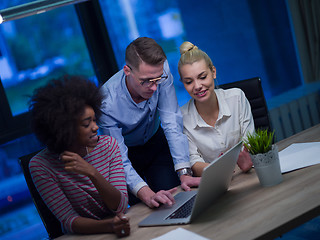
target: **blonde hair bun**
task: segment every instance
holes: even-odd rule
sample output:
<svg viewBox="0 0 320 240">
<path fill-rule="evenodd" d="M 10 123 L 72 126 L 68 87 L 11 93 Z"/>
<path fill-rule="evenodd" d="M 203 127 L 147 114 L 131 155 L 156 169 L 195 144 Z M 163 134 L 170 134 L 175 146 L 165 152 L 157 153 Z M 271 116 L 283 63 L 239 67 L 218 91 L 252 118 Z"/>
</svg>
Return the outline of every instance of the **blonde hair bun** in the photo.
<svg viewBox="0 0 320 240">
<path fill-rule="evenodd" d="M 197 49 L 199 48 L 190 42 L 186 41 L 182 43 L 180 47 L 180 54 L 182 55 L 189 51 L 194 50 L 192 49 Z"/>
</svg>

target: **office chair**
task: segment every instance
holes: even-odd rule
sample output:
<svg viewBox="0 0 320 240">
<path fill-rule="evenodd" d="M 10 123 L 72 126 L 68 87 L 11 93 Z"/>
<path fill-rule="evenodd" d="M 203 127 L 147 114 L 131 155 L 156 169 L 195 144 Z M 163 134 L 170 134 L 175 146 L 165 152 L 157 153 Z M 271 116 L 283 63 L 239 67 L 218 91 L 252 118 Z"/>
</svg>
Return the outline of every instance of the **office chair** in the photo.
<svg viewBox="0 0 320 240">
<path fill-rule="evenodd" d="M 234 82 L 220 85 L 219 84 L 218 88 L 226 89 L 233 88 L 240 88 L 245 94 L 250 104 L 256 130 L 259 129 L 267 129 L 272 132 L 271 123 L 269 119 L 269 115 L 267 106 L 262 87 L 261 80 L 258 76 L 254 78 L 248 79 Z"/>
<path fill-rule="evenodd" d="M 59 221 L 49 209 L 45 203 L 42 199 L 33 182 L 29 169 L 29 163 L 32 157 L 40 151 L 38 151 L 33 153 L 23 156 L 19 158 L 19 163 L 23 171 L 24 176 L 35 206 L 47 231 L 49 238 L 49 239 L 53 239 L 63 235 L 63 234 L 60 221 Z"/>
</svg>

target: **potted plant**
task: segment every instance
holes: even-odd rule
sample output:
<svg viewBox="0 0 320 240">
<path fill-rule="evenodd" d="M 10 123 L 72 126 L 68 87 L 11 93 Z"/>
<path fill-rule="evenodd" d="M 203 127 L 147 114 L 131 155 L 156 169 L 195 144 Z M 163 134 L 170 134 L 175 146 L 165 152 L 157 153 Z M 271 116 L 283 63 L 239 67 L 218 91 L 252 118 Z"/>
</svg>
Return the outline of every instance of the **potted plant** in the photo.
<svg viewBox="0 0 320 240">
<path fill-rule="evenodd" d="M 246 137 L 243 141 L 245 146 L 250 154 L 254 167 L 259 179 L 261 186 L 272 186 L 282 182 L 282 175 L 280 167 L 278 151 L 277 145 L 273 144 L 274 132 L 269 132 L 266 128 L 265 130 L 259 129 L 253 133 L 248 133 Z"/>
</svg>

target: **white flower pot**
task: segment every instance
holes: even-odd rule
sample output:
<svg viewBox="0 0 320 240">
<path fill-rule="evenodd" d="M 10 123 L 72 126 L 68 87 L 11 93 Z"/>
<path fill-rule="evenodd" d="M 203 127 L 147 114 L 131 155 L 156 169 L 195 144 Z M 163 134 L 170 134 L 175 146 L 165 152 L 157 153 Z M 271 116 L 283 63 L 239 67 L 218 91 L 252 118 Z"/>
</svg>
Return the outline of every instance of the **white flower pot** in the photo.
<svg viewBox="0 0 320 240">
<path fill-rule="evenodd" d="M 267 187 L 276 185 L 277 184 L 281 183 L 283 179 L 280 167 L 278 151 L 278 147 L 274 144 L 269 152 L 261 154 L 252 155 L 250 154 L 253 164 L 255 170 L 259 179 L 261 186 Z"/>
</svg>

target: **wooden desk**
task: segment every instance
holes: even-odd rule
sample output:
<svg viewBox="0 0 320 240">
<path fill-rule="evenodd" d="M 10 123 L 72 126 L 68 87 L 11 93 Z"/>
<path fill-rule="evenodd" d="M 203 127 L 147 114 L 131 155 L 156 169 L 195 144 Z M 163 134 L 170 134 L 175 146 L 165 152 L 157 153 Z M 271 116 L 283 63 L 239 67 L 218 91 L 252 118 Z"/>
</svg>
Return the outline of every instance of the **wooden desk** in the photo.
<svg viewBox="0 0 320 240">
<path fill-rule="evenodd" d="M 137 240 L 151 239 L 159 236 L 171 230 L 181 227 L 199 234 L 205 237 L 216 240 L 231 239 L 272 239 L 313 218 L 320 214 L 320 164 L 314 166 L 291 172 L 283 175 L 284 180 L 281 184 L 271 187 L 261 187 L 254 170 L 247 174 L 237 172 L 234 177 L 231 185 L 229 191 L 216 202 L 205 212 L 198 217 L 192 224 L 176 226 L 148 227 L 138 228 L 137 224 L 152 211 L 143 204 L 139 204 L 130 208 L 127 215 L 131 218 L 131 235 L 122 239 L 133 239 Z M 320 141 L 320 124 L 309 129 L 299 133 L 287 139 L 281 141 L 277 144 L 280 150 L 295 142 L 305 142 Z M 69 240 L 88 239 L 95 240 L 118 239 L 114 234 L 98 234 L 96 235 L 65 235 L 58 238 L 60 240 Z"/>
</svg>

